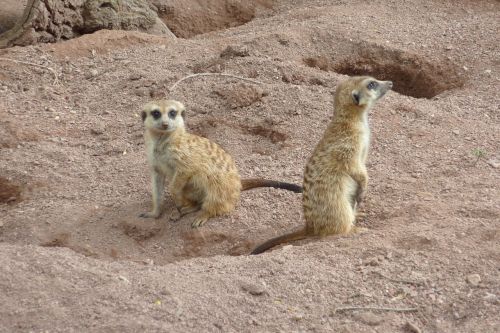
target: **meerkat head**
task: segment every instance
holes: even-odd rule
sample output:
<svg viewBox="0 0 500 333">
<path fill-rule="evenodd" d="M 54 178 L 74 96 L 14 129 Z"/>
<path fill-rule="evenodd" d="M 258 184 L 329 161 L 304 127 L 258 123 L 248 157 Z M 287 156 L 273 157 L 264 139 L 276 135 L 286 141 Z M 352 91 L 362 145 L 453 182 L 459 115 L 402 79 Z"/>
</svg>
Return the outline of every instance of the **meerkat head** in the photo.
<svg viewBox="0 0 500 333">
<path fill-rule="evenodd" d="M 141 115 L 145 128 L 156 132 L 165 133 L 172 132 L 180 128 L 184 129 L 185 108 L 183 104 L 177 101 L 171 100 L 161 100 L 147 103 L 144 107 Z"/>
<path fill-rule="evenodd" d="M 359 107 L 363 109 L 369 108 L 371 106 L 379 99 L 385 95 L 387 91 L 391 90 L 393 85 L 392 81 L 381 81 L 369 76 L 358 76 L 356 77 L 351 77 L 339 85 L 336 92 L 336 101 L 346 105 L 351 105 Z"/>
</svg>

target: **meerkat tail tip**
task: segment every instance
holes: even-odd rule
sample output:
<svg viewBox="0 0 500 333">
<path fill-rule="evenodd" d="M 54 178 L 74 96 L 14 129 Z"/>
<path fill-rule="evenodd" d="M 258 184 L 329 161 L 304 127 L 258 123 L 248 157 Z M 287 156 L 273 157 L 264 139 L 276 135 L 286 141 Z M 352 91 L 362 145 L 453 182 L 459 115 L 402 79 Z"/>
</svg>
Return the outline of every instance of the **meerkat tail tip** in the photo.
<svg viewBox="0 0 500 333">
<path fill-rule="evenodd" d="M 305 229 L 301 229 L 301 230 L 280 236 L 271 239 L 265 242 L 254 249 L 251 253 L 251 255 L 255 255 L 263 253 L 272 248 L 281 244 L 293 241 L 304 239 L 308 236 Z"/>
</svg>

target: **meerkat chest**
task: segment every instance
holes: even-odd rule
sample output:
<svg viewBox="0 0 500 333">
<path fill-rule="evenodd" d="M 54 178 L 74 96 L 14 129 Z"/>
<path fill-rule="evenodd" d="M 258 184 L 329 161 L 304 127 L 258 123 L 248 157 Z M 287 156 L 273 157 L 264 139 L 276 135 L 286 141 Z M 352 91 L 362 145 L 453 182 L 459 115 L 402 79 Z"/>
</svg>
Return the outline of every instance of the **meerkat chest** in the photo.
<svg viewBox="0 0 500 333">
<path fill-rule="evenodd" d="M 168 146 L 151 143 L 147 148 L 148 161 L 150 165 L 153 169 L 157 170 L 164 174 L 168 179 L 172 178 L 175 172 L 176 168 L 175 158 L 174 157 Z"/>
<path fill-rule="evenodd" d="M 371 136 L 368 117 L 366 114 L 363 120 L 360 125 L 360 144 L 361 146 L 359 152 L 360 150 L 360 158 L 364 160 L 366 159 L 367 154 L 370 143 L 370 134 Z"/>
</svg>

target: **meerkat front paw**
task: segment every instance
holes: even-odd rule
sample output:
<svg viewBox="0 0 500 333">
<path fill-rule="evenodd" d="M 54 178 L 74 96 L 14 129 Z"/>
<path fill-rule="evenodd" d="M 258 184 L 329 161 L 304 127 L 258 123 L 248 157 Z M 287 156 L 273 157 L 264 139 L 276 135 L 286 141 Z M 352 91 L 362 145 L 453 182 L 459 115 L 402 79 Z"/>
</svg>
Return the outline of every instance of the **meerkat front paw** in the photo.
<svg viewBox="0 0 500 333">
<path fill-rule="evenodd" d="M 202 215 L 195 218 L 191 225 L 193 229 L 194 228 L 197 228 L 203 225 L 208 219 L 208 217 Z"/>
<path fill-rule="evenodd" d="M 146 218 L 155 218 L 155 219 L 159 218 L 160 214 L 161 213 L 155 212 L 146 212 L 139 214 L 139 217 Z"/>
</svg>

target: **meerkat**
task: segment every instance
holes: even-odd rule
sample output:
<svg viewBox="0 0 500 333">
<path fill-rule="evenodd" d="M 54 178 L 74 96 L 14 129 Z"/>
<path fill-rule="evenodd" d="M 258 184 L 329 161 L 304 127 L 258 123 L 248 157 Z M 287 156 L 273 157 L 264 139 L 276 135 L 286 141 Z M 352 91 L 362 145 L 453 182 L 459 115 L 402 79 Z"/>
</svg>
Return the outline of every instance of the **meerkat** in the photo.
<svg viewBox="0 0 500 333">
<path fill-rule="evenodd" d="M 366 163 L 370 141 L 370 130 L 368 122 L 368 112 L 376 102 L 392 88 L 392 81 L 380 81 L 368 76 L 359 76 L 350 78 L 340 83 L 336 90 L 334 100 L 334 116 L 306 165 L 303 181 L 303 213 L 306 223 L 305 228 L 298 231 L 274 238 L 253 249 L 252 254 L 258 254 L 280 244 L 309 237 L 339 234 L 346 234 L 358 231 L 354 225 L 358 207 L 362 200 L 367 187 L 368 178 Z"/>
<path fill-rule="evenodd" d="M 233 211 L 239 199 L 240 191 L 260 187 L 271 187 L 289 190 L 298 193 L 302 193 L 302 187 L 294 184 L 262 179 L 241 179 L 233 158 L 214 142 L 187 132 L 185 126 L 185 108 L 182 103 L 172 100 L 162 100 L 151 102 L 145 105 L 141 115 L 145 128 L 145 139 L 147 154 L 152 176 L 152 191 L 153 207 L 152 211 L 140 214 L 139 217 L 152 218 L 158 218 L 161 214 L 161 203 L 166 179 L 169 183 L 168 187 L 180 216 L 199 211 L 193 222 L 191 227 L 198 227 L 204 224 L 209 218 L 229 213 Z"/>
</svg>

